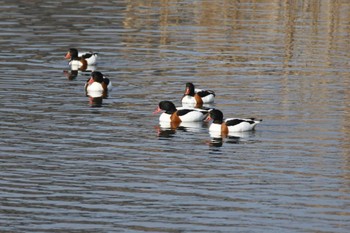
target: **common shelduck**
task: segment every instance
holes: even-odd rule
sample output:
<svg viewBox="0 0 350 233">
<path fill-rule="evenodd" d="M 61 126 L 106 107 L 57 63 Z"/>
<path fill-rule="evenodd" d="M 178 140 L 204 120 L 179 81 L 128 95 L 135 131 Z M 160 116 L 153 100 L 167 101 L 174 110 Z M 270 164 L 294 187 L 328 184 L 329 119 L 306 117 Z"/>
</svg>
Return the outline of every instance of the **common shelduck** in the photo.
<svg viewBox="0 0 350 233">
<path fill-rule="evenodd" d="M 209 104 L 214 102 L 215 92 L 211 90 L 207 90 L 195 89 L 195 87 L 193 83 L 188 82 L 187 84 L 186 82 L 186 87 L 185 92 L 182 98 L 182 104 L 186 105 L 189 104 L 193 105 L 195 107 L 199 108 L 203 106 L 203 104 Z"/>
<path fill-rule="evenodd" d="M 101 72 L 97 71 L 95 71 L 91 73 L 91 77 L 87 80 L 85 86 L 85 90 L 88 96 L 95 97 L 102 96 L 106 97 L 107 96 L 107 92 L 111 90 L 112 88 L 112 84 L 110 80 L 104 76 Z"/>
<path fill-rule="evenodd" d="M 69 65 L 74 66 L 79 68 L 90 65 L 95 65 L 97 62 L 97 57 L 98 57 L 97 53 L 90 52 L 78 53 L 78 50 L 74 48 L 70 48 L 65 57 L 68 61 L 69 59 Z"/>
<path fill-rule="evenodd" d="M 170 122 L 174 123 L 187 122 L 192 122 L 201 121 L 205 120 L 209 113 L 209 112 L 210 111 L 196 108 L 181 108 L 177 109 L 172 101 L 161 101 L 158 105 L 157 109 L 154 112 L 154 114 L 161 112 L 163 110 L 164 112 L 160 115 L 159 120 L 163 122 Z"/>
<path fill-rule="evenodd" d="M 218 133 L 224 136 L 230 135 L 230 133 L 239 132 L 251 131 L 255 129 L 256 125 L 260 123 L 263 120 L 258 120 L 254 118 L 229 118 L 224 120 L 223 118 L 223 114 L 220 110 L 214 109 L 209 111 L 209 115 L 206 120 L 208 121 L 213 120 L 210 126 L 209 127 L 209 132 L 212 133 Z"/>
<path fill-rule="evenodd" d="M 95 71 L 91 73 L 91 77 L 86 81 L 85 88 L 91 84 L 95 82 L 101 83 L 102 86 L 105 91 L 111 91 L 113 87 L 111 82 L 110 79 L 105 76 L 100 72 L 99 71 Z"/>
</svg>

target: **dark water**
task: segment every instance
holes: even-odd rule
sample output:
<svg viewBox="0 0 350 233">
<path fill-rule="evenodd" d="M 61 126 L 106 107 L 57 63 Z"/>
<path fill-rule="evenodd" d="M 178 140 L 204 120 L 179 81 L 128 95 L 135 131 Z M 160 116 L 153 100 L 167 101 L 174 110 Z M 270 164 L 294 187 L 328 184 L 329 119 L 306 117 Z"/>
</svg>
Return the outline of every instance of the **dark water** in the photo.
<svg viewBox="0 0 350 233">
<path fill-rule="evenodd" d="M 232 0 L 204 1 L 20 1 L 0 0 L 0 47 L 1 94 L 0 145 L 0 232 L 350 232 L 350 96 L 349 91 L 350 39 L 350 1 L 236 1 Z M 217 94 L 215 107 L 223 111 L 226 117 L 258 117 L 264 119 L 256 131 L 221 140 L 211 140 L 207 124 L 182 125 L 176 130 L 165 130 L 159 126 L 158 116 L 151 114 L 160 100 L 170 100 L 179 106 L 185 83 L 191 81 L 198 87 L 215 90 Z M 91 107 L 82 87 L 90 72 L 80 72 L 76 78 L 69 80 L 62 71 L 70 69 L 63 57 L 71 46 L 83 51 L 92 50 L 99 53 L 100 59 L 96 68 L 112 80 L 114 88 L 100 108 Z"/>
</svg>

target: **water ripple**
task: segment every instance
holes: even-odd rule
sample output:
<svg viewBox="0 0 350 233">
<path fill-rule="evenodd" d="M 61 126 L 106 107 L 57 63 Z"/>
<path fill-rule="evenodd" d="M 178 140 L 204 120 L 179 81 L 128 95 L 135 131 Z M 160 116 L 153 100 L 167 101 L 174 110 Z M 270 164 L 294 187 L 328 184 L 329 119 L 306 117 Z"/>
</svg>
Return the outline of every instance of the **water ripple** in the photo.
<svg viewBox="0 0 350 233">
<path fill-rule="evenodd" d="M 307 1 L 287 4 L 279 0 L 270 2 L 200 1 L 141 2 L 135 1 L 90 1 L 74 2 L 68 1 L 46 1 L 39 3 L 2 1 L 0 59 L 1 83 L 0 128 L 0 232 L 7 232 L 280 232 L 349 232 L 349 164 L 348 83 L 349 39 L 347 14 L 350 4 L 345 2 Z M 213 89 L 217 94 L 214 107 L 222 110 L 227 117 L 258 117 L 264 120 L 254 132 L 227 138 L 210 138 L 207 123 L 193 125 L 183 124 L 174 129 L 159 124 L 158 116 L 152 114 L 160 100 L 171 100 L 179 106 L 185 83 L 190 81 L 200 88 Z M 70 47 L 99 52 L 100 60 L 96 67 L 111 79 L 114 87 L 100 107 L 92 107 L 84 91 L 84 84 L 91 73 L 79 71 L 75 77 L 67 78 L 63 71 L 70 71 L 63 56 Z"/>
</svg>

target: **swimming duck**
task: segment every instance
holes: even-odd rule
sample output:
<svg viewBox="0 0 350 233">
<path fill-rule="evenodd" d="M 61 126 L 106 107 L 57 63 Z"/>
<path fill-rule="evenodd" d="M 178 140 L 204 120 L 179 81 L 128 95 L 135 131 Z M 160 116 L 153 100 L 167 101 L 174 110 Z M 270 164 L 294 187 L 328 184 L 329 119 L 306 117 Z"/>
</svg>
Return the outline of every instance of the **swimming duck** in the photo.
<svg viewBox="0 0 350 233">
<path fill-rule="evenodd" d="M 77 66 L 79 68 L 90 65 L 95 65 L 97 61 L 97 53 L 90 52 L 78 53 L 78 50 L 74 48 L 70 48 L 65 57 L 68 61 L 69 59 L 69 65 L 73 66 Z"/>
<path fill-rule="evenodd" d="M 113 86 L 112 87 L 112 83 L 109 78 L 105 77 L 101 72 L 95 71 L 91 73 L 91 77 L 86 81 L 85 88 L 87 88 L 87 87 L 95 82 L 100 83 L 105 91 L 111 91 Z"/>
<path fill-rule="evenodd" d="M 112 88 L 112 84 L 110 80 L 104 76 L 101 72 L 97 71 L 95 71 L 91 73 L 91 77 L 87 80 L 84 88 L 87 94 L 87 95 L 95 97 L 98 96 L 107 96 L 107 91 L 110 91 Z"/>
<path fill-rule="evenodd" d="M 162 122 L 170 122 L 174 123 L 187 122 L 194 122 L 201 121 L 205 120 L 208 115 L 209 111 L 207 110 L 200 109 L 196 108 L 181 108 L 177 109 L 172 101 L 161 101 L 158 105 L 157 109 L 154 112 L 154 114 L 161 112 L 163 110 L 164 112 L 160 115 L 159 120 Z"/>
<path fill-rule="evenodd" d="M 195 107 L 199 108 L 203 106 L 203 104 L 207 104 L 212 103 L 214 102 L 215 92 L 210 90 L 207 90 L 195 89 L 195 87 L 193 83 L 188 82 L 187 84 L 186 82 L 186 87 L 184 95 L 182 98 L 182 104 L 191 104 Z"/>
<path fill-rule="evenodd" d="M 213 121 L 209 128 L 209 132 L 220 133 L 222 134 L 220 135 L 226 136 L 234 132 L 240 132 L 251 131 L 255 129 L 256 125 L 260 123 L 263 120 L 258 120 L 254 118 L 229 118 L 224 120 L 223 118 L 223 114 L 220 110 L 214 109 L 209 111 L 209 115 L 206 120 L 208 121 L 213 120 Z"/>
</svg>

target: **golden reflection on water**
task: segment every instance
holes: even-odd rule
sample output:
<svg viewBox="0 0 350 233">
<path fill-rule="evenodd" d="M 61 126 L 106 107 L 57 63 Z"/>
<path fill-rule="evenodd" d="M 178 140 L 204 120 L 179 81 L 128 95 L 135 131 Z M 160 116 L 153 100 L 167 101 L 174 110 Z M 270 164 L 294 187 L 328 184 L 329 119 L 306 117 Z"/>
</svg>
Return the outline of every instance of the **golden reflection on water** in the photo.
<svg viewBox="0 0 350 233">
<path fill-rule="evenodd" d="M 167 58 L 177 56 L 173 53 L 169 55 L 169 51 L 180 51 L 182 46 L 190 47 L 193 53 L 181 53 L 180 59 L 194 60 L 196 63 L 193 67 L 196 76 L 201 77 L 201 82 L 210 83 L 213 88 L 218 87 L 223 88 L 226 84 L 218 83 L 212 78 L 218 75 L 256 77 L 261 77 L 273 75 L 280 77 L 276 81 L 274 90 L 269 94 L 280 96 L 280 119 L 288 120 L 289 116 L 283 115 L 285 112 L 296 111 L 292 118 L 304 118 L 306 122 L 321 118 L 325 115 L 339 114 L 343 115 L 343 121 L 339 122 L 341 130 L 344 134 L 343 144 L 346 157 L 350 150 L 348 139 L 350 135 L 350 126 L 348 122 L 350 111 L 349 105 L 350 97 L 347 88 L 349 73 L 349 63 L 350 45 L 349 41 L 350 29 L 350 1 L 342 0 L 259 1 L 255 0 L 245 1 L 224 0 L 212 1 L 192 1 L 165 0 L 161 1 L 129 1 L 125 12 L 124 25 L 125 29 L 134 30 L 138 33 L 142 31 L 143 38 L 135 36 L 131 33 L 125 34 L 122 38 L 126 47 L 151 48 L 157 46 L 161 50 L 160 57 Z M 250 81 L 234 82 L 235 88 L 247 90 L 257 96 L 264 96 L 266 90 L 246 89 Z M 343 93 L 345 105 L 339 106 L 340 99 L 332 99 L 335 94 L 339 95 L 339 91 Z M 254 82 L 264 82 L 264 79 L 255 79 Z M 322 129 L 322 119 L 319 125 Z M 157 15 L 156 21 L 153 15 Z M 159 34 L 154 33 L 158 30 Z"/>
<path fill-rule="evenodd" d="M 298 66 L 319 67 L 321 62 L 325 67 L 332 67 L 332 57 L 337 55 L 338 51 L 344 53 L 344 49 L 349 49 L 349 44 L 347 40 L 350 4 L 346 1 L 249 1 L 239 1 L 223 0 L 219 1 L 196 1 L 183 3 L 178 1 L 147 1 L 147 4 L 142 1 L 130 1 L 126 10 L 126 16 L 124 20 L 124 29 L 133 29 L 144 30 L 145 38 L 141 46 L 145 46 L 145 42 L 154 44 L 156 38 L 159 46 L 170 45 L 174 43 L 181 43 L 181 39 L 188 39 L 187 34 L 197 34 L 191 38 L 197 51 L 214 52 L 216 57 L 202 57 L 202 59 L 212 59 L 226 61 L 225 66 L 235 61 L 264 60 L 263 56 L 259 53 L 253 54 L 254 50 L 264 50 L 268 47 L 279 54 L 283 47 L 283 68 L 294 67 L 297 60 Z M 124 43 L 134 43 L 138 38 L 130 36 L 124 36 Z M 154 36 L 154 31 L 150 30 L 159 24 L 160 36 Z M 146 19 L 158 14 L 158 22 Z M 286 75 L 291 73 L 290 69 L 285 69 Z M 242 42 L 253 46 L 242 46 Z M 243 64 L 230 64 L 238 66 Z"/>
<path fill-rule="evenodd" d="M 123 37 L 123 42 L 128 45 L 152 48 L 155 44 L 162 48 L 173 50 L 177 50 L 179 45 L 191 39 L 193 51 L 198 52 L 196 59 L 200 59 L 202 64 L 198 64 L 198 76 L 205 77 L 216 75 L 224 69 L 227 75 L 250 75 L 261 76 L 270 74 L 288 76 L 292 75 L 303 76 L 318 76 L 319 82 L 324 83 L 329 82 L 328 78 L 322 80 L 323 76 L 332 74 L 332 69 L 350 63 L 344 59 L 343 65 L 338 57 L 348 54 L 350 45 L 348 38 L 350 31 L 349 25 L 350 19 L 350 2 L 346 1 L 317 0 L 297 1 L 234 1 L 230 0 L 181 2 L 182 1 L 165 1 L 129 1 L 124 22 L 125 29 L 143 30 L 144 38 L 133 37 L 128 34 Z M 158 21 L 143 19 L 145 15 L 149 17 L 155 14 L 159 14 Z M 239 73 L 239 67 L 249 67 L 253 69 Z M 154 32 L 155 25 L 159 25 L 160 34 L 156 36 Z M 315 91 L 319 92 L 319 86 L 315 85 Z M 209 62 L 210 69 L 206 68 Z M 207 54 L 201 56 L 201 52 Z M 345 76 L 348 71 L 344 70 Z M 194 56 L 190 54 L 186 56 Z"/>
<path fill-rule="evenodd" d="M 282 103 L 286 104 L 289 110 L 290 95 L 299 95 L 308 108 L 314 106 L 321 100 L 329 99 L 333 93 L 328 88 L 327 84 L 333 81 L 326 75 L 332 75 L 333 70 L 339 66 L 339 57 L 349 53 L 349 43 L 348 39 L 349 31 L 349 2 L 343 1 L 243 1 L 223 0 L 219 1 L 195 1 L 191 2 L 167 1 L 129 1 L 124 22 L 125 29 L 143 30 L 144 38 L 134 37 L 130 33 L 122 38 L 125 45 L 151 48 L 158 44 L 160 49 L 171 51 L 179 50 L 184 43 L 191 43 L 191 47 L 195 53 L 181 54 L 181 59 L 185 58 L 198 61 L 193 68 L 203 81 L 217 85 L 212 77 L 224 74 L 228 76 L 238 75 L 251 76 L 278 75 L 283 76 L 279 83 L 280 89 L 277 93 L 282 96 Z M 290 76 L 297 77 L 317 77 L 317 79 L 306 79 L 298 80 L 296 85 L 289 85 L 295 81 Z M 146 20 L 155 14 L 159 14 L 158 21 Z M 168 58 L 167 52 L 161 52 L 160 56 Z M 343 72 L 338 75 L 346 77 L 347 71 Z M 160 30 L 159 35 L 155 35 L 154 30 Z M 245 88 L 246 83 L 234 85 L 244 85 L 240 88 Z M 259 90 L 249 90 L 259 94 Z"/>
</svg>

